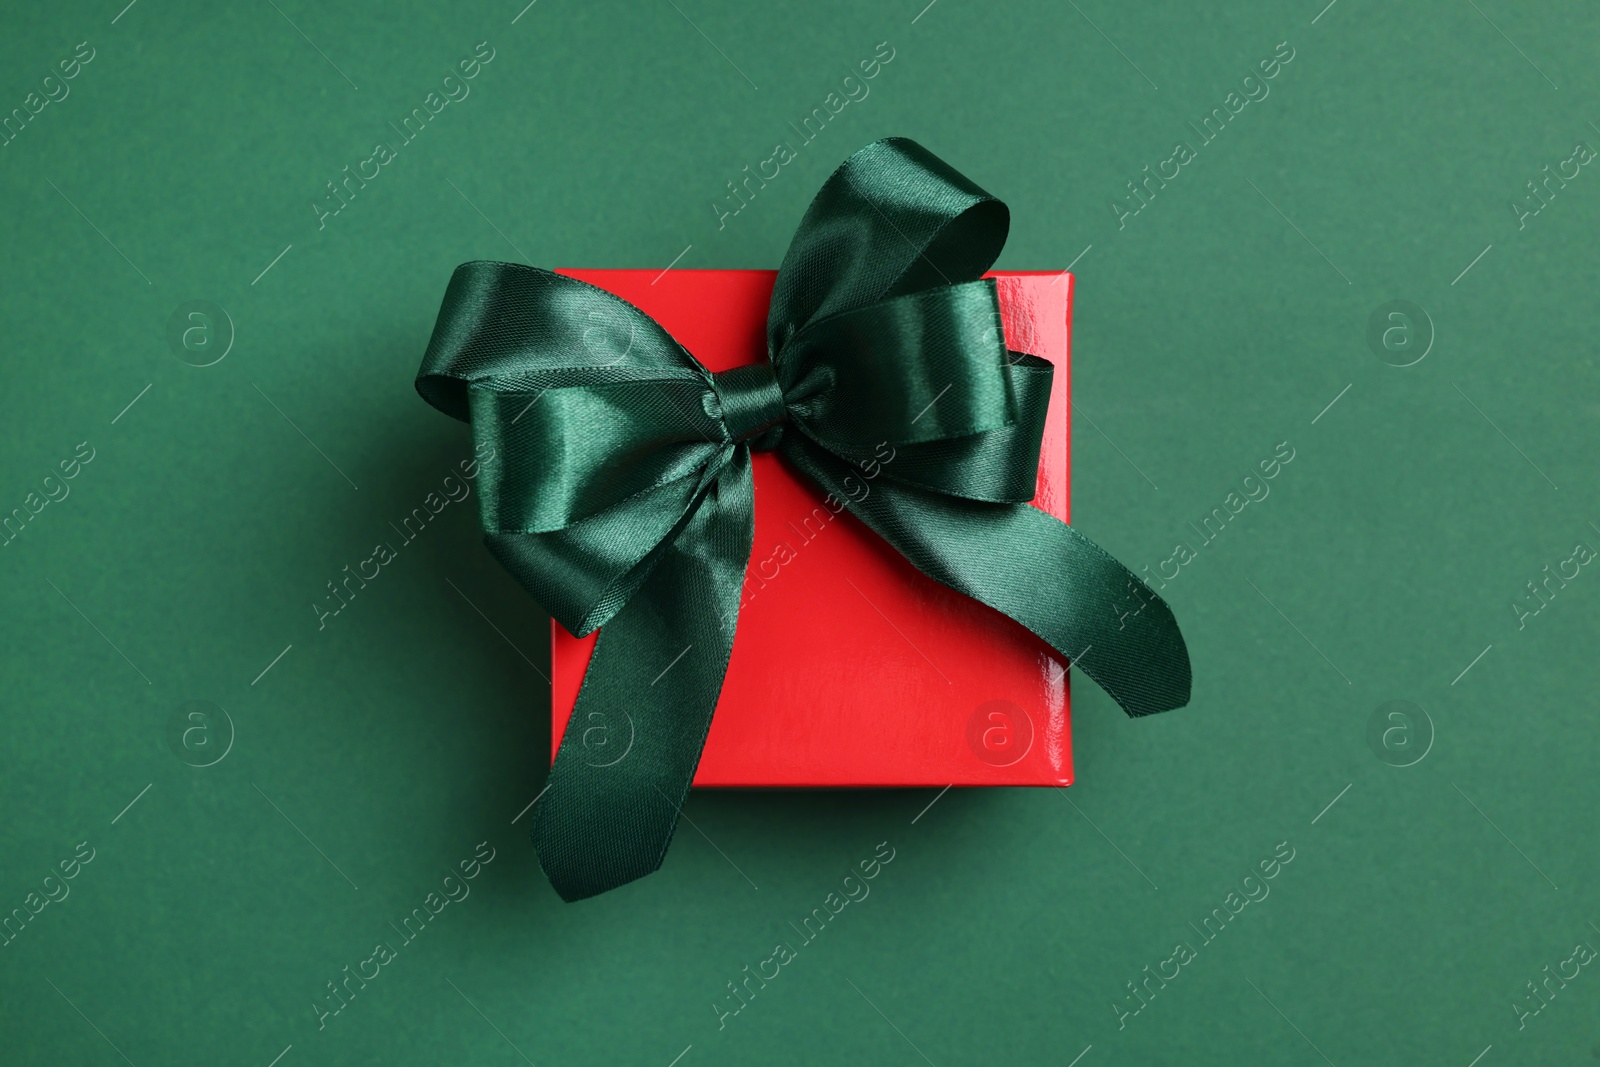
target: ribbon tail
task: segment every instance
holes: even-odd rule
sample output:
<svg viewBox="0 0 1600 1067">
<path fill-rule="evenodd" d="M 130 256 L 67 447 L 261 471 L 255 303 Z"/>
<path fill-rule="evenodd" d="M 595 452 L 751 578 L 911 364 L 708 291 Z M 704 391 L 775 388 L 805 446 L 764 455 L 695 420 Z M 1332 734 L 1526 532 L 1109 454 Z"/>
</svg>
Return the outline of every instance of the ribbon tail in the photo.
<svg viewBox="0 0 1600 1067">
<path fill-rule="evenodd" d="M 688 521 L 627 605 L 601 627 L 585 678 L 536 813 L 531 835 L 542 869 L 563 899 L 569 902 L 593 896 L 654 872 L 663 861 L 695 773 L 720 693 L 731 652 L 743 580 L 753 537 L 753 492 L 748 449 L 736 448 Z"/>
<path fill-rule="evenodd" d="M 1072 527 L 1029 505 L 985 503 L 957 498 L 882 478 L 858 501 L 860 486 L 852 468 L 795 434 L 781 446 L 784 456 L 929 577 L 1012 618 L 1052 646 L 1106 691 L 1132 717 L 1183 707 L 1190 698 L 1191 670 L 1186 645 L 1169 606 L 1132 572 Z M 845 489 L 846 479 L 858 486 L 855 494 Z"/>
</svg>

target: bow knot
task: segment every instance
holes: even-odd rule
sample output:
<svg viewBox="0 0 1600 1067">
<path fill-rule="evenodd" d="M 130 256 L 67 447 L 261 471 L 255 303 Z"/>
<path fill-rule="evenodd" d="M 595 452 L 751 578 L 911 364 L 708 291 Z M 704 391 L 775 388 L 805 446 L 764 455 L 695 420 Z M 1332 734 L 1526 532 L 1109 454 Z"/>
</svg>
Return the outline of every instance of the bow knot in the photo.
<svg viewBox="0 0 1600 1067">
<path fill-rule="evenodd" d="M 724 427 L 733 440 L 743 443 L 747 442 L 753 451 L 768 451 L 776 449 L 782 438 L 782 424 L 789 416 L 785 398 L 771 363 L 765 360 L 712 375 L 715 394 L 719 400 Z"/>
</svg>

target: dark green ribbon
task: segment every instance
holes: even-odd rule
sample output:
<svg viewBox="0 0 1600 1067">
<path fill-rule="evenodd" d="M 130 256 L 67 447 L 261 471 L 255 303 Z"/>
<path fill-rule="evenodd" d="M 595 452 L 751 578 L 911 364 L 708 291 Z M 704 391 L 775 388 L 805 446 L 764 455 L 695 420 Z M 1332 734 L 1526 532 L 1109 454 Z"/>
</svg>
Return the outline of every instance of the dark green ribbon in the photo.
<svg viewBox="0 0 1600 1067">
<path fill-rule="evenodd" d="M 1187 649 L 1169 608 L 1139 579 L 1076 530 L 1031 505 L 1053 368 L 1045 360 L 1006 350 L 994 283 L 980 279 L 1002 248 L 1010 222 L 1006 206 L 913 141 L 889 138 L 858 151 L 824 183 L 796 232 L 776 281 L 768 317 L 768 361 L 713 375 L 645 313 L 597 287 L 543 270 L 491 261 L 462 264 L 450 282 L 416 386 L 431 405 L 472 425 L 475 441 L 494 447 L 480 474 L 482 520 L 489 550 L 552 616 L 578 637 L 602 628 L 531 832 L 543 869 L 563 898 L 580 900 L 653 872 L 662 862 L 700 757 L 727 668 L 753 533 L 752 450 L 775 450 L 928 576 L 1015 619 L 1073 662 L 1134 717 L 1184 705 L 1191 691 Z M 596 761 L 582 743 L 587 724 L 620 722 L 629 719 L 634 743 L 624 759 Z M 893 447 L 875 491 L 858 501 L 846 483 Z"/>
</svg>

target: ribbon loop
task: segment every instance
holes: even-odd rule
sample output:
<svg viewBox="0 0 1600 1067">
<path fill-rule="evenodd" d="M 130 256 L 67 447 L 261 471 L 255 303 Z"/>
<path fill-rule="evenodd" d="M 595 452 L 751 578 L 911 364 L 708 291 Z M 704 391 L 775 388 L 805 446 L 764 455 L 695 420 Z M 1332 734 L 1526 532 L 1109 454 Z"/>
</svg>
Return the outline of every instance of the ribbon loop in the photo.
<svg viewBox="0 0 1600 1067">
<path fill-rule="evenodd" d="M 796 232 L 774 286 L 767 328 L 769 361 L 712 375 L 644 312 L 591 285 L 534 268 L 501 263 L 464 263 L 453 275 L 416 386 L 423 397 L 448 415 L 470 420 L 482 463 L 480 510 L 489 550 L 557 622 L 580 637 L 603 626 L 531 831 L 542 867 L 564 900 L 593 896 L 659 868 L 691 785 L 728 666 L 754 530 L 752 451 L 774 450 L 926 575 L 1018 621 L 1080 667 L 1133 717 L 1182 706 L 1191 692 L 1187 649 L 1170 610 L 1142 581 L 1076 530 L 1025 503 L 1032 499 L 1053 371 L 1046 361 L 1006 350 L 994 284 L 980 280 L 1000 252 L 1010 222 L 1006 206 L 913 141 L 889 138 L 858 151 L 824 183 Z M 854 468 L 881 465 L 879 488 L 860 501 L 845 488 Z M 592 751 L 585 738 L 627 726 L 621 756 Z"/>
<path fill-rule="evenodd" d="M 903 138 L 889 138 L 866 146 L 850 157 L 827 179 L 803 217 L 783 261 L 771 301 L 768 324 L 768 348 L 780 365 L 785 345 L 806 323 L 907 293 L 976 279 L 992 266 L 1006 241 L 1010 213 L 1004 204 L 916 142 Z"/>
<path fill-rule="evenodd" d="M 791 340 L 784 354 L 783 375 L 795 380 L 794 394 L 818 398 L 797 406 L 796 420 L 805 432 L 832 450 L 868 447 L 884 440 L 896 445 L 958 437 L 1012 425 L 1016 414 L 996 290 L 992 281 L 973 281 L 910 294 L 830 316 L 807 325 Z"/>
</svg>

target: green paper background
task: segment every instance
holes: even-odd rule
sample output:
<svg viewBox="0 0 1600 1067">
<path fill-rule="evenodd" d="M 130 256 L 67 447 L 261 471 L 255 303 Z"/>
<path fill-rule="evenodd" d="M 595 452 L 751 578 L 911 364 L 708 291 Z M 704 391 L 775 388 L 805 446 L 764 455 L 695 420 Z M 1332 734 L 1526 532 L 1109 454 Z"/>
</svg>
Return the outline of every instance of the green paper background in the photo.
<svg viewBox="0 0 1600 1067">
<path fill-rule="evenodd" d="M 1576 2 L 1521 9 L 1502 0 L 1205 5 L 722 2 L 316 5 L 290 0 L 221 5 L 118 0 L 8 10 L 0 44 L 0 115 L 87 39 L 95 57 L 0 153 L 0 326 L 4 339 L 0 512 L 10 514 L 85 440 L 95 457 L 0 553 L 0 910 L 9 915 L 84 840 L 95 858 L 0 951 L 0 1059 L 9 1064 L 742 1064 L 1582 1063 L 1600 1055 L 1600 976 L 1585 968 L 1520 1028 L 1513 1006 L 1581 941 L 1600 948 L 1600 859 L 1594 852 L 1597 578 L 1586 568 L 1520 628 L 1513 601 L 1600 533 L 1592 460 L 1600 435 L 1593 285 L 1600 177 L 1587 165 L 1536 214 L 1526 184 L 1600 139 L 1599 12 Z M 470 452 L 466 429 L 426 407 L 410 385 L 452 267 L 469 258 L 636 268 L 774 267 L 818 183 L 853 149 L 888 134 L 915 137 L 1011 205 L 1014 229 L 1000 268 L 1076 268 L 1074 519 L 1135 570 L 1196 549 L 1167 590 L 1195 660 L 1190 708 L 1131 722 L 1089 683 L 1074 686 L 1078 785 L 1068 790 L 696 795 L 662 872 L 601 898 L 567 907 L 541 878 L 520 818 L 545 776 L 547 621 L 481 548 L 472 504 L 452 505 L 324 630 L 308 607 Z M 721 228 L 710 205 L 883 40 L 895 58 L 753 202 Z M 884 840 L 896 856 L 854 903 L 721 1030 L 711 1005 Z M 323 229 L 310 205 L 483 40 L 494 60 Z M 311 1005 L 483 841 L 496 859 L 322 1030 Z M 1110 205 L 1285 40 L 1295 57 L 1195 160 L 1122 226 Z M 166 340 L 174 309 L 200 299 L 223 307 L 236 335 L 222 362 L 194 368 Z M 1190 529 L 1286 440 L 1296 457 L 1209 545 Z M 1192 929 L 1285 840 L 1295 857 L 1211 944 Z M 1409 328 L 1422 361 L 1396 368 L 1368 343 L 1369 317 L 1397 298 L 1426 310 Z M 1120 1027 L 1115 1003 L 1182 940 L 1198 955 Z M 212 767 L 189 766 L 227 739 L 223 724 L 178 743 L 188 700 L 226 708 L 233 744 Z M 1425 708 L 1383 744 L 1368 741 L 1373 714 L 1394 699 Z"/>
</svg>

